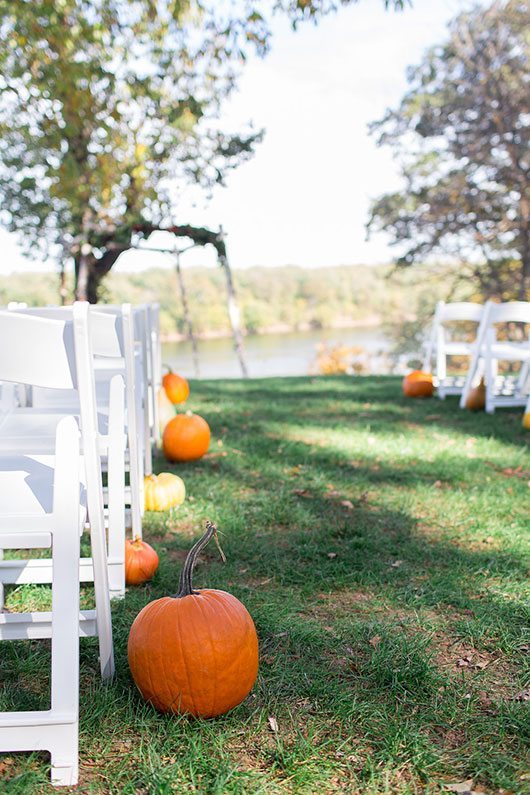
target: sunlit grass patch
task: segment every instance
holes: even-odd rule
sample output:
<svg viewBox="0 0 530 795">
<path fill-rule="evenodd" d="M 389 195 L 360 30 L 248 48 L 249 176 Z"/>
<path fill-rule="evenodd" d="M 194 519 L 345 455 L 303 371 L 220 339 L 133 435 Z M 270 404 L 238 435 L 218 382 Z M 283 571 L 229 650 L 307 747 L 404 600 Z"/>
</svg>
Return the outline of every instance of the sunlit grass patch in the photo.
<svg viewBox="0 0 530 795">
<path fill-rule="evenodd" d="M 100 684 L 95 640 L 81 640 L 81 783 L 87 793 L 313 793 L 438 793 L 445 783 L 470 779 L 484 792 L 523 792 L 528 731 L 528 575 L 528 434 L 521 429 L 519 411 L 499 411 L 494 417 L 458 411 L 456 401 L 406 401 L 396 378 L 327 378 L 193 383 L 190 407 L 207 417 L 212 427 L 211 457 L 176 468 L 157 458 L 156 471 L 177 471 L 186 481 L 188 500 L 176 513 L 146 515 L 145 535 L 158 551 L 162 563 L 152 583 L 132 590 L 113 607 L 118 674 L 112 686 Z M 218 522 L 227 563 L 223 566 L 214 550 L 208 551 L 197 566 L 196 585 L 226 589 L 243 601 L 255 619 L 261 646 L 260 676 L 252 695 L 231 714 L 210 722 L 159 715 L 141 701 L 130 680 L 126 659 L 127 632 L 136 613 L 150 600 L 175 591 L 182 559 L 207 518 Z M 45 701 L 47 681 L 38 686 L 50 654 L 45 642 L 2 644 L 0 676 L 7 683 L 2 704 L 18 709 Z M 48 793 L 45 756 L 11 755 L 2 770 L 11 780 L 9 793 Z M 26 586 L 8 590 L 9 609 L 42 609 L 50 589 Z M 90 602 L 92 589 L 83 587 L 83 600 Z"/>
</svg>

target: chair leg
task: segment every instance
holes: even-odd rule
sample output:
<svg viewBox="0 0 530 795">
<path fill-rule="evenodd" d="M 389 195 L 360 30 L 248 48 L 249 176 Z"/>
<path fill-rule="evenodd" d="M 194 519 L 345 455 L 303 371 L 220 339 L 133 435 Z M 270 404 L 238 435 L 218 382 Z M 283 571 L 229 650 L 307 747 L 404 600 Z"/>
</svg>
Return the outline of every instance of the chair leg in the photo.
<svg viewBox="0 0 530 795">
<path fill-rule="evenodd" d="M 54 741 L 50 742 L 51 768 L 51 783 L 55 786 L 75 786 L 78 782 L 79 769 L 78 756 L 78 722 L 74 724 L 58 725 L 48 728 L 53 730 Z"/>
<path fill-rule="evenodd" d="M 125 536 L 125 452 L 123 444 L 124 424 L 124 389 L 123 380 L 119 376 L 111 382 L 111 391 L 109 415 L 108 485 L 109 528 L 108 532 L 109 586 L 111 598 L 122 597 L 125 592 L 125 569 L 124 564 Z"/>
<path fill-rule="evenodd" d="M 72 432 L 77 433 L 77 426 L 71 417 L 59 425 L 57 436 L 57 466 L 54 499 L 54 525 L 52 555 L 53 568 L 52 607 L 51 715 L 61 716 L 62 721 L 51 727 L 49 749 L 51 753 L 52 783 L 57 785 L 77 783 L 78 771 L 79 672 L 79 576 L 80 536 L 75 520 L 79 521 L 79 444 L 72 445 Z"/>
<path fill-rule="evenodd" d="M 485 359 L 485 371 L 486 393 L 485 409 L 486 413 L 491 414 L 495 413 L 495 380 L 496 368 L 491 357 L 488 346 Z"/>
</svg>

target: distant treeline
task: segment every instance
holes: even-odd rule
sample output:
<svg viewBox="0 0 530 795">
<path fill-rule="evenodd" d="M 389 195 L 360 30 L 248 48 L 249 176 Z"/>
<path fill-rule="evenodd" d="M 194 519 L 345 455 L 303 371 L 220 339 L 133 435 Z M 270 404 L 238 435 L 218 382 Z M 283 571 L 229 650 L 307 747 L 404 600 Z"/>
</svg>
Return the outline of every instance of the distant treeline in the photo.
<svg viewBox="0 0 530 795">
<path fill-rule="evenodd" d="M 310 268 L 291 266 L 269 268 L 255 267 L 235 271 L 234 275 L 242 316 L 242 321 L 247 333 L 257 333 L 368 324 L 399 324 L 413 321 L 418 316 L 430 312 L 437 299 L 447 296 L 456 274 L 446 268 L 420 267 L 396 273 L 388 266 L 355 266 Z M 176 274 L 170 269 L 154 268 L 136 273 L 110 273 L 103 285 L 102 301 L 111 303 L 156 301 L 160 303 L 162 332 L 166 337 L 185 334 L 185 326 Z M 195 332 L 201 337 L 229 334 L 230 330 L 225 300 L 224 272 L 217 268 L 193 267 L 183 270 Z M 11 301 L 24 301 L 31 305 L 58 303 L 58 276 L 51 274 L 17 274 L 0 277 L 0 303 Z"/>
</svg>

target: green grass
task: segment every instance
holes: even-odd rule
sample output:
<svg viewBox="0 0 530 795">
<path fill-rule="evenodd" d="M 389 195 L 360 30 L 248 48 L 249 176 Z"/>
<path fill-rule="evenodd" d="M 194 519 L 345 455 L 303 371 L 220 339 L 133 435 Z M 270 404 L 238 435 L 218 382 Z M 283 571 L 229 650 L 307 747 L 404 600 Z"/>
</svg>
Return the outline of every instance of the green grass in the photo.
<svg viewBox="0 0 530 795">
<path fill-rule="evenodd" d="M 528 685 L 528 536 L 530 497 L 529 434 L 521 428 L 521 411 L 500 411 L 492 417 L 458 411 L 456 400 L 405 401 L 396 378 L 328 378 L 193 383 L 190 407 L 206 416 L 213 430 L 209 457 L 194 464 L 174 468 L 186 481 L 189 499 L 174 517 L 152 514 L 146 516 L 146 537 L 160 552 L 161 566 L 152 584 L 129 590 L 124 600 L 113 607 L 118 674 L 109 687 L 99 683 L 95 640 L 81 640 L 81 793 L 314 793 L 438 793 L 448 784 L 473 779 L 475 791 L 524 793 L 530 786 L 525 756 L 529 737 L 528 703 L 520 694 Z M 183 555 L 209 518 L 218 524 L 228 563 L 223 566 L 213 544 L 197 567 L 196 585 L 227 589 L 243 601 L 256 621 L 261 653 L 259 681 L 250 697 L 229 715 L 209 722 L 159 715 L 140 700 L 127 671 L 126 648 L 128 629 L 137 612 L 150 600 L 174 592 Z M 37 709 L 47 704 L 48 683 L 43 673 L 50 656 L 45 642 L 2 643 L 0 663 L 0 708 Z M 0 792 L 21 794 L 49 792 L 45 754 L 0 757 Z M 8 606 L 16 611 L 48 600 L 46 587 L 16 588 L 9 593 Z M 275 717 L 279 731 L 272 733 L 268 718 Z M 169 470 L 160 459 L 156 470 Z"/>
</svg>

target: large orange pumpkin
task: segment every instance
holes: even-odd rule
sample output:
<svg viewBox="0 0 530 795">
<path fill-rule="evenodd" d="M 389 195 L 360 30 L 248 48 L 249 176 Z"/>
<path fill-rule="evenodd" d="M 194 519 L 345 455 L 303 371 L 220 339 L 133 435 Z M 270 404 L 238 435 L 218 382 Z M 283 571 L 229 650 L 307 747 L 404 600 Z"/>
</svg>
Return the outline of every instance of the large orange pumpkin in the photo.
<svg viewBox="0 0 530 795">
<path fill-rule="evenodd" d="M 168 368 L 168 372 L 162 377 L 162 384 L 169 399 L 173 404 L 179 404 L 185 402 L 189 396 L 190 392 L 188 381 Z"/>
<path fill-rule="evenodd" d="M 418 370 L 414 370 L 403 379 L 403 391 L 406 397 L 428 397 L 432 396 L 434 389 L 432 373 L 428 373 Z"/>
<path fill-rule="evenodd" d="M 180 414 L 174 417 L 165 427 L 162 440 L 163 452 L 169 462 L 177 461 L 181 462 L 199 459 L 207 452 L 210 440 L 210 429 L 207 422 L 199 415 L 190 413 Z"/>
<path fill-rule="evenodd" d="M 486 399 L 486 388 L 484 378 L 481 378 L 480 382 L 477 386 L 470 390 L 465 404 L 465 408 L 472 411 L 482 411 L 485 409 Z"/>
<path fill-rule="evenodd" d="M 206 532 L 190 551 L 181 573 L 178 593 L 173 596 L 157 599 L 143 608 L 132 624 L 128 644 L 129 665 L 134 680 L 143 697 L 161 712 L 171 712 L 208 718 L 223 714 L 237 705 L 248 695 L 256 680 L 258 668 L 258 641 L 254 624 L 246 608 L 232 595 L 223 591 L 206 589 L 194 591 L 192 581 L 194 564 L 202 549 L 217 532 L 215 526 L 208 522 Z"/>
<path fill-rule="evenodd" d="M 133 540 L 127 540 L 125 548 L 125 579 L 127 585 L 137 585 L 145 583 L 153 577 L 158 567 L 159 563 L 158 555 L 154 549 L 140 538 L 137 537 Z"/>
</svg>

